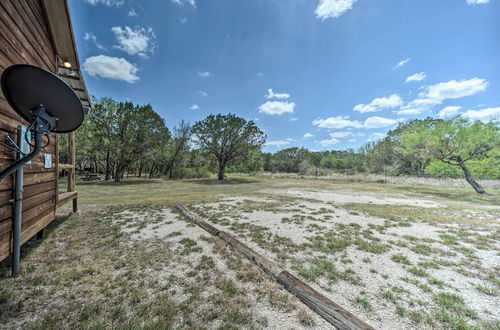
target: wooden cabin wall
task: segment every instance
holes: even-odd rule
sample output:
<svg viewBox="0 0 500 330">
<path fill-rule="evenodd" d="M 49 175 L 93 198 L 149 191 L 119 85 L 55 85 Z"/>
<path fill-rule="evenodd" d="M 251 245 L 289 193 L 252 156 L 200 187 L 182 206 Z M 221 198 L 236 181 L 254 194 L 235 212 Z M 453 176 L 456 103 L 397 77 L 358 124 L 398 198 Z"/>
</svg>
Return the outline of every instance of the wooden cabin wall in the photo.
<svg viewBox="0 0 500 330">
<path fill-rule="evenodd" d="M 15 64 L 31 64 L 56 73 L 56 55 L 40 0 L 0 0 L 0 74 L 9 66 Z M 21 239 L 23 243 L 40 231 L 55 218 L 55 212 L 58 192 L 57 187 L 57 165 L 58 161 L 57 148 L 57 137 L 53 135 L 48 146 L 30 164 L 25 166 L 22 234 Z M 11 251 L 13 208 L 13 181 L 14 174 L 0 182 L 0 261 L 8 257 Z M 5 142 L 4 133 L 8 133 L 17 142 L 17 126 L 28 124 L 11 109 L 0 90 L 0 141 Z M 0 170 L 10 165 L 15 158 L 15 153 L 0 145 Z M 52 153 L 52 168 L 45 170 L 43 162 L 45 153 Z"/>
</svg>

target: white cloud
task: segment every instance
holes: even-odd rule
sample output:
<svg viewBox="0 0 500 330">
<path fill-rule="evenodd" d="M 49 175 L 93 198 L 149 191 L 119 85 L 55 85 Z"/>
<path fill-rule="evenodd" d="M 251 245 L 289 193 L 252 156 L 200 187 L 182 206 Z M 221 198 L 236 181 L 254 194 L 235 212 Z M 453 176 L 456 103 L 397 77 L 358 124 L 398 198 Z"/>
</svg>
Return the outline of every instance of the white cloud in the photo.
<svg viewBox="0 0 500 330">
<path fill-rule="evenodd" d="M 281 147 L 287 145 L 291 144 L 290 143 L 295 141 L 294 139 L 289 138 L 282 140 L 278 140 L 268 141 L 266 142 L 266 146 L 272 146 Z"/>
<path fill-rule="evenodd" d="M 268 94 L 266 96 L 267 99 L 277 98 L 278 99 L 287 99 L 291 96 L 289 94 L 285 93 L 274 93 L 272 89 L 268 89 Z"/>
<path fill-rule="evenodd" d="M 274 101 L 268 101 L 263 104 L 259 106 L 259 112 L 264 113 L 270 115 L 281 115 L 285 113 L 293 113 L 296 104 L 294 102 Z"/>
<path fill-rule="evenodd" d="M 335 138 L 330 138 L 332 139 L 327 139 L 319 141 L 316 141 L 316 143 L 318 143 L 323 146 L 329 146 L 334 145 L 340 143 L 340 141 L 339 140 Z"/>
<path fill-rule="evenodd" d="M 84 62 L 83 67 L 88 74 L 95 77 L 100 77 L 118 80 L 122 80 L 130 83 L 134 83 L 140 79 L 136 74 L 138 69 L 135 65 L 122 58 L 100 55 L 87 58 Z"/>
<path fill-rule="evenodd" d="M 397 69 L 404 66 L 405 65 L 410 61 L 411 61 L 411 58 L 407 58 L 397 63 L 396 66 L 393 67 L 393 70 Z"/>
<path fill-rule="evenodd" d="M 133 9 L 129 11 L 128 14 L 129 17 L 137 17 L 138 15 L 135 11 L 134 9 Z"/>
<path fill-rule="evenodd" d="M 349 139 L 348 142 L 352 143 L 357 141 L 356 140 L 355 138 L 351 138 L 353 139 Z"/>
<path fill-rule="evenodd" d="M 204 91 L 200 91 L 202 90 L 198 91 L 198 94 L 205 97 L 206 96 L 208 96 L 208 93 Z"/>
<path fill-rule="evenodd" d="M 353 134 L 353 132 L 351 131 L 336 131 L 338 132 L 333 132 L 328 135 L 333 138 L 341 138 L 349 136 Z"/>
<path fill-rule="evenodd" d="M 298 121 L 298 118 L 293 117 L 288 120 L 291 122 Z"/>
<path fill-rule="evenodd" d="M 315 10 L 315 15 L 316 13 L 317 18 L 324 20 L 328 18 L 335 18 L 340 16 L 350 9 L 352 9 L 354 4 L 357 0 L 320 0 Z"/>
<path fill-rule="evenodd" d="M 261 77 L 265 75 L 263 74 L 265 73 L 259 72 L 258 71 L 257 76 Z"/>
<path fill-rule="evenodd" d="M 97 38 L 94 34 L 87 32 L 86 32 L 84 36 L 84 40 L 93 42 L 97 48 L 102 50 L 106 50 L 106 49 L 102 44 L 98 43 Z"/>
<path fill-rule="evenodd" d="M 187 21 L 187 17 L 183 17 L 179 19 L 179 21 L 181 24 L 185 24 Z"/>
<path fill-rule="evenodd" d="M 386 127 L 395 124 L 403 119 L 394 119 L 382 117 L 375 116 L 367 118 L 364 122 L 362 122 L 355 120 L 349 120 L 349 116 L 338 116 L 336 117 L 330 117 L 326 119 L 318 119 L 313 121 L 312 124 L 319 127 L 323 128 L 332 129 L 340 129 L 348 127 L 359 128 L 364 128 L 368 129 Z M 363 134 L 353 134 L 352 135 L 360 136 Z M 335 132 L 330 134 L 335 135 Z M 347 134 L 343 132 L 342 134 Z"/>
<path fill-rule="evenodd" d="M 393 119 L 382 117 L 374 116 L 366 119 L 363 125 L 364 127 L 368 129 L 379 128 L 390 126 L 397 123 L 400 119 Z"/>
<path fill-rule="evenodd" d="M 489 2 L 489 0 L 466 0 L 467 4 L 472 5 L 481 4 L 485 4 Z"/>
<path fill-rule="evenodd" d="M 441 103 L 441 101 L 434 100 L 432 99 L 422 98 L 418 98 L 413 100 L 404 106 L 399 109 L 401 110 L 397 111 L 397 115 L 401 115 L 420 114 L 421 113 L 429 110 L 434 106 Z"/>
<path fill-rule="evenodd" d="M 469 110 L 462 114 L 463 117 L 473 120 L 480 120 L 484 122 L 487 122 L 491 120 L 496 120 L 500 119 L 500 107 L 497 107 L 493 108 L 488 108 L 481 110 Z"/>
<path fill-rule="evenodd" d="M 314 136 L 313 134 L 309 133 L 305 133 L 303 137 L 304 138 L 310 138 Z"/>
<path fill-rule="evenodd" d="M 438 117 L 442 119 L 454 117 L 454 116 L 458 115 L 459 110 L 463 107 L 459 106 L 446 106 L 446 107 L 439 111 L 438 113 Z"/>
<path fill-rule="evenodd" d="M 380 111 L 384 109 L 390 108 L 394 108 L 403 105 L 403 101 L 400 96 L 396 94 L 393 94 L 387 97 L 376 98 L 368 104 L 359 104 L 355 106 L 353 110 L 361 113 L 374 112 Z"/>
<path fill-rule="evenodd" d="M 430 110 L 435 106 L 440 104 L 447 99 L 456 99 L 476 94 L 487 89 L 488 83 L 485 79 L 476 78 L 465 80 L 451 80 L 447 82 L 443 82 L 424 87 L 424 92 L 419 93 L 418 97 L 404 106 L 398 111 L 398 115 L 419 114 Z"/>
<path fill-rule="evenodd" d="M 405 83 L 406 83 L 414 81 L 421 81 L 425 79 L 426 77 L 426 73 L 424 72 L 419 72 L 421 73 L 416 73 L 406 78 Z"/>
<path fill-rule="evenodd" d="M 408 108 L 410 109 L 405 109 L 397 111 L 396 114 L 399 115 L 413 115 L 420 114 L 422 111 L 420 109 L 414 108 Z"/>
<path fill-rule="evenodd" d="M 87 3 L 95 6 L 101 4 L 110 7 L 114 6 L 118 7 L 123 5 L 124 4 L 124 0 L 83 0 Z"/>
<path fill-rule="evenodd" d="M 485 79 L 477 78 L 472 78 L 472 79 L 456 81 L 457 80 L 452 80 L 445 82 L 440 83 L 426 87 L 427 92 L 423 94 L 426 98 L 439 101 L 442 101 L 446 99 L 455 99 L 476 94 L 477 93 L 486 90 L 488 83 Z"/>
<path fill-rule="evenodd" d="M 334 129 L 340 129 L 348 127 L 360 128 L 364 126 L 363 125 L 360 121 L 354 120 L 349 120 L 349 116 L 337 116 L 335 117 L 331 117 L 324 119 L 317 119 L 312 122 L 313 125 L 323 128 Z"/>
<path fill-rule="evenodd" d="M 212 73 L 207 71 L 201 72 L 199 70 L 198 74 L 200 77 L 207 78 L 212 76 Z"/>
<path fill-rule="evenodd" d="M 197 110 L 201 108 L 197 105 L 197 104 L 193 104 L 190 108 L 192 110 Z"/>
<path fill-rule="evenodd" d="M 151 27 L 147 29 L 138 27 L 134 29 L 127 26 L 124 28 L 117 26 L 111 28 L 111 31 L 114 33 L 118 43 L 119 44 L 114 46 L 114 47 L 125 52 L 130 55 L 138 55 L 142 57 L 147 57 L 148 53 L 153 53 L 156 46 L 155 43 L 155 35 Z"/>
<path fill-rule="evenodd" d="M 177 4 L 180 5 L 184 5 L 182 4 L 187 3 L 194 7 L 196 7 L 196 3 L 195 0 L 171 0 L 172 2 Z"/>
</svg>

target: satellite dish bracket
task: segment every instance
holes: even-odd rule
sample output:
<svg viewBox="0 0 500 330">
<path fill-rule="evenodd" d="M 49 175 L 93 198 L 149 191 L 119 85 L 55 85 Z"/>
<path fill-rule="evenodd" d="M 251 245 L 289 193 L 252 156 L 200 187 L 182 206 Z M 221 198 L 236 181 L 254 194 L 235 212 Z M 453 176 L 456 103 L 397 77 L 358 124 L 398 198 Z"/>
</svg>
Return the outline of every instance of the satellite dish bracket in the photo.
<svg viewBox="0 0 500 330">
<path fill-rule="evenodd" d="M 32 111 L 32 120 L 33 126 L 32 130 L 35 132 L 40 132 L 43 134 L 47 134 L 51 131 L 56 128 L 58 118 L 51 116 L 47 111 L 44 105 L 40 104 L 36 109 Z"/>
<path fill-rule="evenodd" d="M 32 123 L 28 128 L 28 132 L 30 131 L 34 133 L 34 137 L 35 143 L 33 151 L 24 157 L 19 159 L 6 169 L 0 172 L 0 180 L 2 180 L 6 177 L 18 170 L 21 167 L 30 161 L 41 151 L 42 147 L 42 143 L 43 135 L 49 134 L 51 130 L 56 127 L 57 118 L 50 115 L 47 111 L 44 105 L 40 104 L 37 108 L 32 111 Z M 17 149 L 20 148 L 16 145 Z"/>
</svg>

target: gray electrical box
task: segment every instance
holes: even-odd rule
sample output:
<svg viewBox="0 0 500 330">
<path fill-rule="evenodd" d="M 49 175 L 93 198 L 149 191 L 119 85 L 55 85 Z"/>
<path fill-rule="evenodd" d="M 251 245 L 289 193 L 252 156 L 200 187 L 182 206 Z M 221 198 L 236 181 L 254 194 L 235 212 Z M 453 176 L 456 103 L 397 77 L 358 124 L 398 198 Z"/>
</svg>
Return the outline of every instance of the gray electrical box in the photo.
<svg viewBox="0 0 500 330">
<path fill-rule="evenodd" d="M 20 126 L 20 130 L 19 134 L 21 134 L 21 145 L 19 146 L 23 154 L 29 154 L 31 150 L 31 146 L 29 144 L 26 140 L 25 135 L 26 137 L 27 127 L 23 126 Z M 28 132 L 28 138 L 31 142 L 32 133 L 31 135 L 31 132 Z M 31 161 L 27 163 L 27 164 L 31 164 Z"/>
</svg>

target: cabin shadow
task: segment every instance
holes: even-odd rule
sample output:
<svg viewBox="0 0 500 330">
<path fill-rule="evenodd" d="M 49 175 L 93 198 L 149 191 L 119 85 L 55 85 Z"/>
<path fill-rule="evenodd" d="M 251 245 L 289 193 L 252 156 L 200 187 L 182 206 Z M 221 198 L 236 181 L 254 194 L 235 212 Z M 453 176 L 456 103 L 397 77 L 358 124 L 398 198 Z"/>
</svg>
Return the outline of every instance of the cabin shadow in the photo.
<svg viewBox="0 0 500 330">
<path fill-rule="evenodd" d="M 500 201 L 495 193 L 499 188 L 490 188 L 489 190 L 492 194 L 487 194 L 481 195 L 476 193 L 471 189 L 464 192 L 463 190 L 458 191 L 454 190 L 443 190 L 429 186 L 416 188 L 411 186 L 399 186 L 395 188 L 407 192 L 412 192 L 423 193 L 425 194 L 456 201 L 476 203 L 483 203 L 488 204 L 492 203 L 495 205 L 500 205 Z"/>
<path fill-rule="evenodd" d="M 27 269 L 29 265 L 24 264 L 26 257 L 30 255 L 46 238 L 39 239 L 36 234 L 29 240 L 21 245 L 21 277 L 23 272 L 30 271 Z M 11 272 L 12 258 L 8 257 L 0 262 L 0 279 L 11 278 Z M 45 235 L 48 235 L 68 219 L 71 215 L 56 215 L 55 220 L 45 227 Z"/>
<path fill-rule="evenodd" d="M 231 185 L 250 184 L 260 182 L 256 179 L 242 178 L 230 178 L 225 180 L 211 179 L 199 179 L 192 182 L 194 182 L 201 185 Z"/>
<path fill-rule="evenodd" d="M 118 182 L 113 181 L 115 180 L 101 181 L 78 181 L 78 185 L 81 186 L 120 186 L 139 185 L 155 183 L 157 181 L 154 179 L 139 179 L 135 180 L 127 179 L 123 179 L 125 180 Z"/>
</svg>

